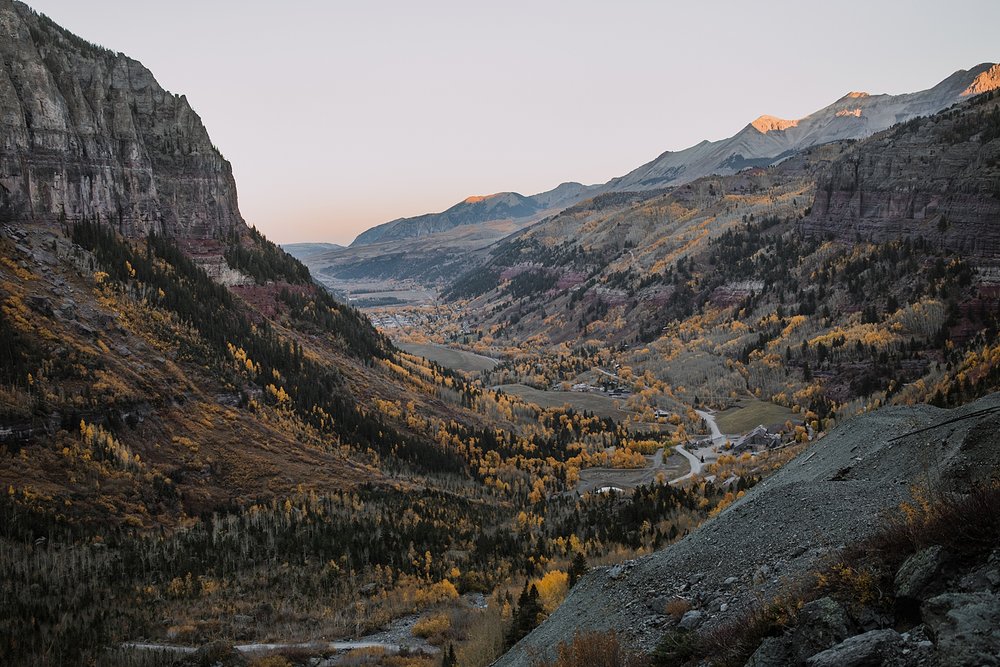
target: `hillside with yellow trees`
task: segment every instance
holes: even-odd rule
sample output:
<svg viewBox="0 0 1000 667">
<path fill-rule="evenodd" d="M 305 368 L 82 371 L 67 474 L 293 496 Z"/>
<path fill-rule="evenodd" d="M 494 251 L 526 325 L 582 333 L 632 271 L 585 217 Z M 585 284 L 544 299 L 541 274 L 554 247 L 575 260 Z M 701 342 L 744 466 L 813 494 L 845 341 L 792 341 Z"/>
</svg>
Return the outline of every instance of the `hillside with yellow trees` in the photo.
<svg viewBox="0 0 1000 667">
<path fill-rule="evenodd" d="M 631 395 L 623 406 L 646 420 L 656 408 L 683 413 L 683 405 L 704 404 L 725 409 L 740 400 L 760 399 L 806 414 L 821 428 L 836 419 L 888 403 L 958 404 L 996 389 L 997 316 L 1000 294 L 995 256 L 1000 146 L 997 129 L 998 101 L 994 91 L 927 118 L 914 120 L 859 142 L 836 142 L 815 147 L 767 168 L 750 168 L 732 176 L 704 178 L 671 190 L 600 195 L 493 246 L 487 263 L 451 284 L 447 306 L 414 311 L 402 336 L 461 346 L 502 360 L 484 375 L 491 384 L 522 383 L 541 389 L 605 381 L 593 372 L 611 374 Z"/>
</svg>

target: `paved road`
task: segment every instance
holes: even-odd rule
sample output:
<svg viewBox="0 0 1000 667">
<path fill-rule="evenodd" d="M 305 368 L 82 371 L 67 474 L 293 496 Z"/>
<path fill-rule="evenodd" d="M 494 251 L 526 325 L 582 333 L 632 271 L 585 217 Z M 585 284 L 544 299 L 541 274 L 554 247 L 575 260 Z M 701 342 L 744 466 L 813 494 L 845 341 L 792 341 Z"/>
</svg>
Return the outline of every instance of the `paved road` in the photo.
<svg viewBox="0 0 1000 667">
<path fill-rule="evenodd" d="M 234 649 L 245 654 L 251 654 L 271 652 L 281 650 L 334 651 L 346 651 L 350 650 L 379 648 L 391 652 L 399 652 L 405 648 L 411 647 L 391 643 L 370 641 L 337 641 L 332 642 L 274 643 L 258 643 L 234 645 Z M 178 654 L 189 654 L 197 652 L 197 648 L 188 646 L 139 642 L 130 642 L 123 644 L 123 648 L 141 651 L 154 651 Z"/>
<path fill-rule="evenodd" d="M 695 475 L 700 473 L 703 465 L 699 457 L 696 456 L 690 452 L 682 445 L 678 445 L 673 448 L 676 451 L 687 459 L 691 468 L 690 472 L 680 477 L 674 479 L 670 481 L 671 486 L 691 478 Z"/>
<path fill-rule="evenodd" d="M 720 430 L 713 415 L 705 411 L 697 410 L 695 412 L 708 424 L 711 434 L 711 445 L 697 450 L 693 453 L 687 450 L 684 446 L 680 445 L 673 447 L 676 451 L 687 459 L 691 466 L 691 471 L 685 475 L 670 481 L 671 485 L 679 483 L 701 473 L 704 464 L 703 460 L 707 457 L 716 458 L 719 449 L 725 445 L 727 438 Z"/>
<path fill-rule="evenodd" d="M 701 418 L 705 420 L 709 427 L 712 438 L 712 444 L 720 447 L 725 445 L 726 437 L 720 430 L 713 415 L 707 412 L 700 410 L 694 410 Z"/>
</svg>

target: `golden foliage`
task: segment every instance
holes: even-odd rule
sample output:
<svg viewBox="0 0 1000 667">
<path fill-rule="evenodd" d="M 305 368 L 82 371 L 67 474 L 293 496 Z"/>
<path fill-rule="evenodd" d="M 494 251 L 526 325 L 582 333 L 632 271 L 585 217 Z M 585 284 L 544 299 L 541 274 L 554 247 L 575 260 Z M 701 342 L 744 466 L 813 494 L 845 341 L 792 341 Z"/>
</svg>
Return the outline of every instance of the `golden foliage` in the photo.
<svg viewBox="0 0 1000 667">
<path fill-rule="evenodd" d="M 414 625 L 412 629 L 412 634 L 417 637 L 428 638 L 438 635 L 443 635 L 451 629 L 451 620 L 447 614 L 436 614 L 436 615 L 420 618 Z"/>
<path fill-rule="evenodd" d="M 535 583 L 539 596 L 539 600 L 546 613 L 551 614 L 562 603 L 569 591 L 568 580 L 568 573 L 558 570 L 551 570 Z"/>
</svg>

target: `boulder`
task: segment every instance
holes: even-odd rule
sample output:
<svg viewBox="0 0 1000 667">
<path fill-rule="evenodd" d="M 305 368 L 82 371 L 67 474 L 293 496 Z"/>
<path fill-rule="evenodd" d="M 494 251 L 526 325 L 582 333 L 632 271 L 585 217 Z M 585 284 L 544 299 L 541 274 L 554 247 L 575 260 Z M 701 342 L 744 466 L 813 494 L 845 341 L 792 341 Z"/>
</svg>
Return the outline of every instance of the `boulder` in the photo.
<svg viewBox="0 0 1000 667">
<path fill-rule="evenodd" d="M 879 667 L 900 654 L 903 640 L 900 634 L 890 628 L 871 631 L 851 637 L 807 659 L 806 664 L 810 667 Z"/>
<path fill-rule="evenodd" d="M 1000 665 L 1000 596 L 989 592 L 971 593 L 946 593 L 926 600 L 921 606 L 921 613 L 924 621 L 935 638 L 939 657 L 939 664 L 945 667 L 965 665 L 993 666 Z"/>
<path fill-rule="evenodd" d="M 785 667 L 794 661 L 792 645 L 788 638 L 784 637 L 773 637 L 765 639 L 747 662 L 745 667 Z"/>
<path fill-rule="evenodd" d="M 794 626 L 780 637 L 765 639 L 747 663 L 747 667 L 774 667 L 801 663 L 807 658 L 844 640 L 849 634 L 849 620 L 843 608 L 831 598 L 825 597 L 804 605 Z"/>
<path fill-rule="evenodd" d="M 45 316 L 51 317 L 54 313 L 52 305 L 49 299 L 42 296 L 32 295 L 25 300 L 27 305 L 36 312 Z"/>
<path fill-rule="evenodd" d="M 942 546 L 935 546 L 921 550 L 908 558 L 899 569 L 895 577 L 894 586 L 896 597 L 903 600 L 914 600 L 919 599 L 921 595 L 936 579 L 946 559 L 946 554 Z"/>
<path fill-rule="evenodd" d="M 681 619 L 679 627 L 686 630 L 693 630 L 700 626 L 704 620 L 705 616 L 704 612 L 696 610 L 692 610 L 685 613 Z"/>
<path fill-rule="evenodd" d="M 845 611 L 833 598 L 824 597 L 804 605 L 797 620 L 794 634 L 797 641 L 803 648 L 814 647 L 818 650 L 828 647 L 849 636 L 849 620 Z M 813 651 L 805 655 L 810 655 Z"/>
</svg>

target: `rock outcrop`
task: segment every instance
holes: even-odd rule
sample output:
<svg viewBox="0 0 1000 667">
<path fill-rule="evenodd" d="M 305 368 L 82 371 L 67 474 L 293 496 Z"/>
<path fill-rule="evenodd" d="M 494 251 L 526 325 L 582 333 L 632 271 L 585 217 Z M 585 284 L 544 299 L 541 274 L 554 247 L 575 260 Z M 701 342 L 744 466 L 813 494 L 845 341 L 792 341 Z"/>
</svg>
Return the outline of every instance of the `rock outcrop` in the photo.
<svg viewBox="0 0 1000 667">
<path fill-rule="evenodd" d="M 801 227 L 804 234 L 853 241 L 858 238 L 870 241 L 921 237 L 930 242 L 981 260 L 1000 258 L 1000 95 L 993 91 L 933 117 L 916 119 L 880 134 L 846 151 L 818 181 L 812 211 Z"/>
<path fill-rule="evenodd" d="M 231 166 L 214 147 L 203 124 L 184 97 L 166 92 L 142 64 L 128 57 L 85 42 L 19 2 L 0 1 L 0 218 L 38 221 L 88 218 L 111 222 L 125 235 L 140 236 L 154 230 L 178 238 L 200 239 L 222 237 L 243 228 Z"/>
</svg>

